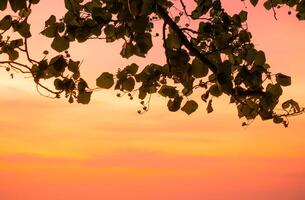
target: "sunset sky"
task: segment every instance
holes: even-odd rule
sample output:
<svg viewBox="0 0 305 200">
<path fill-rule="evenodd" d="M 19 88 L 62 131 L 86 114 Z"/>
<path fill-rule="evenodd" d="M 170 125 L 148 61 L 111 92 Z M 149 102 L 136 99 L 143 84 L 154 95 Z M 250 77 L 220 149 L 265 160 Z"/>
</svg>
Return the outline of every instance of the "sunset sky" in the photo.
<svg viewBox="0 0 305 200">
<path fill-rule="evenodd" d="M 89 105 L 69 104 L 66 99 L 55 100 L 43 97 L 37 93 L 33 81 L 17 73 L 13 81 L 5 70 L 0 67 L 0 200 L 170 200 L 305 200 L 305 115 L 289 118 L 290 126 L 286 129 L 269 121 L 265 123 L 258 119 L 248 127 L 242 127 L 235 106 L 228 104 L 228 99 L 224 97 L 215 101 L 213 114 L 206 114 L 205 104 L 200 105 L 200 110 L 188 117 L 184 112 L 168 113 L 166 106 L 166 99 L 157 95 L 152 96 L 151 110 L 143 115 L 136 114 L 140 104 L 138 100 L 131 101 L 126 98 L 117 98 L 114 91 L 100 91 L 93 94 L 92 101 Z M 258 49 L 264 50 L 273 72 L 280 72 L 292 76 L 293 80 L 292 86 L 286 88 L 282 101 L 292 98 L 305 107 L 305 22 L 300 22 L 293 16 L 289 16 L 287 7 L 277 11 L 278 20 L 273 19 L 273 13 L 263 9 L 261 4 L 254 8 L 246 1 L 249 21 L 248 25 Z M 122 43 L 106 44 L 102 41 L 90 41 L 84 44 L 73 43 L 70 52 L 73 58 L 83 61 L 81 72 L 93 87 L 96 78 L 102 71 L 114 71 L 118 68 L 136 62 L 142 66 L 151 62 L 164 63 L 163 49 L 157 45 L 146 59 L 133 58 L 129 60 L 124 59 L 119 56 Z M 34 6 L 31 20 L 33 37 L 29 42 L 33 58 L 41 59 L 43 50 L 48 49 L 51 41 L 39 35 L 45 20 L 54 12 L 60 18 L 65 12 L 62 0 L 41 0 L 41 4 Z M 232 14 L 246 8 L 240 0 L 227 0 L 224 4 Z M 6 14 L 0 11 L 0 19 Z"/>
</svg>

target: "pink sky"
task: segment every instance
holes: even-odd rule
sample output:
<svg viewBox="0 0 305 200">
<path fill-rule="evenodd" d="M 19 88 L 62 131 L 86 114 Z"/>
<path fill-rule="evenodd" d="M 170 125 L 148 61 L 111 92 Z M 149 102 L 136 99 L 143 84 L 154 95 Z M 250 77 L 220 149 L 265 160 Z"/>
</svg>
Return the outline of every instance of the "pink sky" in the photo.
<svg viewBox="0 0 305 200">
<path fill-rule="evenodd" d="M 207 115 L 205 111 L 205 105 L 201 105 L 201 110 L 190 116 L 181 113 L 171 113 L 166 111 L 166 100 L 158 96 L 153 97 L 150 111 L 143 115 L 137 115 L 138 101 L 131 102 L 125 98 L 115 98 L 115 91 L 102 91 L 93 95 L 91 104 L 86 106 L 75 104 L 71 105 L 64 100 L 53 100 L 42 97 L 37 93 L 31 80 L 18 75 L 12 81 L 5 71 L 0 70 L 0 200 L 98 200 L 102 199 L 113 200 L 186 200 L 255 200 L 305 200 L 305 136 L 304 129 L 305 119 L 304 115 L 290 119 L 290 127 L 286 129 L 271 122 L 262 122 L 258 119 L 248 127 L 242 127 L 234 106 L 227 103 L 229 99 L 223 98 L 215 101 L 215 112 Z M 293 76 L 293 85 L 285 90 L 285 95 L 282 100 L 292 97 L 305 106 L 304 80 L 305 53 L 305 36 L 304 22 L 299 22 L 292 16 L 288 16 L 285 8 L 278 11 L 278 21 L 274 21 L 273 14 L 262 9 L 261 5 L 254 9 L 247 2 L 249 14 L 249 28 L 253 34 L 255 43 L 259 49 L 264 49 L 274 72 L 281 72 Z M 83 61 L 82 72 L 92 85 L 98 73 L 109 70 L 114 71 L 118 68 L 136 61 L 143 65 L 163 58 L 163 52 L 158 45 L 146 59 L 136 59 L 126 60 L 119 57 L 121 44 L 113 45 L 92 41 L 87 44 L 74 44 L 70 54 L 75 58 Z M 50 44 L 50 40 L 45 39 L 38 34 L 49 15 L 55 10 L 58 17 L 65 12 L 61 8 L 62 0 L 55 1 L 42 1 L 40 5 L 34 7 L 32 21 L 34 36 L 30 41 L 34 57 L 40 58 L 43 50 Z M 226 6 L 234 13 L 245 7 L 240 1 L 226 1 Z M 1 11 L 0 18 L 4 15 Z"/>
</svg>

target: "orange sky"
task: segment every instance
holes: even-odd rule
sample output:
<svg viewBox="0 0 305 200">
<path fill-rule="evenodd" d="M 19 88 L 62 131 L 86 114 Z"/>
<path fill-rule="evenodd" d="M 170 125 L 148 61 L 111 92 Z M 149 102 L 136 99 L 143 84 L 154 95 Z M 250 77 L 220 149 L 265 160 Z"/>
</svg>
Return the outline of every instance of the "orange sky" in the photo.
<svg viewBox="0 0 305 200">
<path fill-rule="evenodd" d="M 223 98 L 215 101 L 215 112 L 207 115 L 203 104 L 195 114 L 188 116 L 181 112 L 171 113 L 166 111 L 166 99 L 153 95 L 151 110 L 143 115 L 136 114 L 139 102 L 115 97 L 115 91 L 102 91 L 94 94 L 90 105 L 69 104 L 64 100 L 51 100 L 37 94 L 32 81 L 18 74 L 12 81 L 5 71 L 0 70 L 0 200 L 98 200 L 102 199 L 113 200 L 186 200 L 255 200 L 305 200 L 305 150 L 304 115 L 290 119 L 290 127 L 286 129 L 280 126 L 258 120 L 246 128 L 242 127 L 234 106 L 227 103 L 229 99 Z M 254 41 L 258 48 L 264 50 L 274 72 L 281 72 L 293 76 L 293 85 L 285 90 L 285 98 L 292 97 L 305 106 L 304 78 L 305 70 L 305 36 L 304 22 L 299 22 L 292 16 L 288 17 L 286 8 L 278 11 L 279 20 L 275 21 L 271 12 L 264 11 L 261 7 L 253 8 L 248 4 L 249 16 L 248 25 L 254 36 Z M 146 59 L 136 59 L 126 60 L 119 57 L 120 45 L 105 44 L 101 42 L 91 41 L 86 44 L 73 44 L 71 51 L 73 57 L 83 61 L 82 68 L 83 76 L 92 84 L 99 73 L 129 64 L 135 61 L 143 65 L 160 59 L 163 55 L 158 45 Z M 34 37 L 30 41 L 33 57 L 40 58 L 43 51 L 51 42 L 38 35 L 45 20 L 55 9 L 58 17 L 64 13 L 61 0 L 43 2 L 34 8 L 32 22 Z M 226 1 L 225 5 L 232 12 L 236 12 L 245 7 L 240 1 Z M 0 13 L 1 18 L 5 13 Z"/>
</svg>

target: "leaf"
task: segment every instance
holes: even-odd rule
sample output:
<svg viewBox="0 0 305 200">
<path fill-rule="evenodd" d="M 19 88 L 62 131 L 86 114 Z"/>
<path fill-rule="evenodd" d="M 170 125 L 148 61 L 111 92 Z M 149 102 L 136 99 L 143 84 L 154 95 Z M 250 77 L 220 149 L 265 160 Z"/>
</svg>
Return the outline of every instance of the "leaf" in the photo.
<svg viewBox="0 0 305 200">
<path fill-rule="evenodd" d="M 82 92 L 84 93 L 79 93 L 77 98 L 77 102 L 83 104 L 88 104 L 90 102 L 91 98 L 91 96 L 92 92 Z"/>
<path fill-rule="evenodd" d="M 181 96 L 178 96 L 176 97 L 172 100 L 170 99 L 167 104 L 168 110 L 172 112 L 175 112 L 179 110 L 181 106 L 181 103 L 183 99 Z"/>
<path fill-rule="evenodd" d="M 266 90 L 268 92 L 272 94 L 275 99 L 276 97 L 276 99 L 280 97 L 282 95 L 283 91 L 280 85 L 281 84 L 276 83 L 278 84 L 268 84 Z"/>
<path fill-rule="evenodd" d="M 133 63 L 132 64 L 127 66 L 124 70 L 129 74 L 134 75 L 137 73 L 139 66 L 137 64 Z"/>
<path fill-rule="evenodd" d="M 53 57 L 50 61 L 49 65 L 52 65 L 57 72 L 64 72 L 66 67 L 67 67 L 67 63 L 65 59 L 62 55 L 58 55 L 58 56 Z"/>
<path fill-rule="evenodd" d="M 81 62 L 77 61 L 76 62 L 71 59 L 70 58 L 68 65 L 68 70 L 74 73 L 77 73 L 79 71 L 79 67 L 80 63 Z"/>
<path fill-rule="evenodd" d="M 88 88 L 88 86 L 87 82 L 83 79 L 81 77 L 78 83 L 78 86 L 77 86 L 80 93 L 82 93 L 86 91 L 86 88 Z"/>
<path fill-rule="evenodd" d="M 0 10 L 2 11 L 6 9 L 7 8 L 7 4 L 8 0 L 1 0 L 0 3 Z"/>
<path fill-rule="evenodd" d="M 69 39 L 65 38 L 67 37 L 62 37 L 59 36 L 55 37 L 51 45 L 52 48 L 58 52 L 61 52 L 67 50 L 69 47 Z"/>
<path fill-rule="evenodd" d="M 45 26 L 50 26 L 54 24 L 55 24 L 56 20 L 56 17 L 53 15 L 52 15 L 48 18 L 49 19 L 45 21 Z"/>
<path fill-rule="evenodd" d="M 101 74 L 100 77 L 98 77 L 96 81 L 96 85 L 101 88 L 107 89 L 111 88 L 114 84 L 114 79 L 113 74 L 107 73 L 109 72 L 105 72 Z"/>
<path fill-rule="evenodd" d="M 280 73 L 276 74 L 276 82 L 282 86 L 287 86 L 291 85 L 291 77 Z"/>
<path fill-rule="evenodd" d="M 255 7 L 257 5 L 258 1 L 259 0 L 250 0 L 251 4 Z"/>
<path fill-rule="evenodd" d="M 41 34 L 45 35 L 46 37 L 53 38 L 57 36 L 58 34 L 57 29 L 55 25 L 50 25 L 52 26 L 49 26 L 42 31 Z"/>
<path fill-rule="evenodd" d="M 31 0 L 29 1 L 33 4 L 37 4 L 41 1 L 39 0 Z"/>
<path fill-rule="evenodd" d="M 27 38 L 31 37 L 30 28 L 30 24 L 29 24 L 25 21 L 24 21 L 20 23 L 15 26 L 15 29 L 22 37 Z"/>
<path fill-rule="evenodd" d="M 198 109 L 198 105 L 197 102 L 193 101 L 195 100 L 189 100 L 191 101 L 187 101 L 183 107 L 180 109 L 189 115 L 196 111 Z"/>
<path fill-rule="evenodd" d="M 179 39 L 177 35 L 175 34 L 168 34 L 168 36 L 166 40 L 166 48 L 169 49 L 176 49 L 180 48 L 181 44 Z"/>
<path fill-rule="evenodd" d="M 250 33 L 248 31 L 244 30 L 242 30 L 241 32 L 240 30 L 239 37 L 240 41 L 244 43 L 249 42 L 250 42 Z"/>
<path fill-rule="evenodd" d="M 127 79 L 123 81 L 122 86 L 123 89 L 128 91 L 130 92 L 134 89 L 135 85 L 135 80 L 131 77 L 127 78 Z"/>
<path fill-rule="evenodd" d="M 291 104 L 290 103 L 291 100 L 289 100 L 283 103 L 282 104 L 282 108 L 285 110 L 289 108 Z"/>
<path fill-rule="evenodd" d="M 195 58 L 192 62 L 191 72 L 194 77 L 197 78 L 205 77 L 208 73 L 209 72 L 208 67 L 207 65 L 206 65 L 197 58 Z"/>
<path fill-rule="evenodd" d="M 277 124 L 283 123 L 284 119 L 282 117 L 276 116 L 273 118 L 273 122 Z"/>
<path fill-rule="evenodd" d="M 272 7 L 272 2 L 269 0 L 267 1 L 262 5 L 268 10 L 270 10 L 273 6 Z"/>
<path fill-rule="evenodd" d="M 282 108 L 285 110 L 289 110 L 287 109 L 290 108 L 290 107 L 294 109 L 294 112 L 300 112 L 301 110 L 301 109 L 298 103 L 292 99 L 286 101 L 282 104 Z"/>
<path fill-rule="evenodd" d="M 11 27 L 12 23 L 12 17 L 10 15 L 6 15 L 0 22 L 0 30 L 2 30 L 6 31 L 7 30 Z"/>
<path fill-rule="evenodd" d="M 134 47 L 132 43 L 127 43 L 128 42 L 124 43 L 124 44 L 120 53 L 120 54 L 123 58 L 127 58 L 127 59 L 134 55 Z"/>
<path fill-rule="evenodd" d="M 62 80 L 60 79 L 55 79 L 54 81 L 54 85 L 56 90 L 63 90 L 64 88 L 64 84 Z"/>
<path fill-rule="evenodd" d="M 19 55 L 19 52 L 15 50 L 12 50 L 14 51 L 10 51 L 8 54 L 9 56 L 9 60 L 13 61 L 17 59 L 18 59 Z"/>
<path fill-rule="evenodd" d="M 207 113 L 210 113 L 214 111 L 213 107 L 212 106 L 212 100 L 209 100 L 209 102 L 207 108 L 206 107 Z"/>
<path fill-rule="evenodd" d="M 247 20 L 248 12 L 247 12 L 243 10 L 239 13 L 239 14 L 241 21 L 241 22 L 245 22 Z"/>
<path fill-rule="evenodd" d="M 143 54 L 145 55 L 152 47 L 153 46 L 151 34 L 149 33 L 144 33 L 146 34 L 141 34 L 136 36 L 134 40 L 135 40 L 136 44 L 136 45 L 139 49 L 140 51 L 139 53 L 140 55 Z"/>
<path fill-rule="evenodd" d="M 9 45 L 12 49 L 17 48 L 23 45 L 24 43 L 23 44 L 23 39 L 15 39 L 17 40 L 12 40 Z"/>
<path fill-rule="evenodd" d="M 215 84 L 211 86 L 209 90 L 211 95 L 216 96 L 214 97 L 218 97 L 222 95 L 222 92 L 219 88 L 217 84 Z"/>
<path fill-rule="evenodd" d="M 160 89 L 158 93 L 164 97 L 175 98 L 178 94 L 178 92 L 175 87 L 164 85 L 160 88 Z"/>
<path fill-rule="evenodd" d="M 9 0 L 10 5 L 13 11 L 16 12 L 19 10 L 24 9 L 22 8 L 26 8 L 26 0 Z"/>
<path fill-rule="evenodd" d="M 262 66 L 266 63 L 266 59 L 265 54 L 263 51 L 258 51 L 255 58 L 254 63 L 254 65 L 258 65 Z"/>
<path fill-rule="evenodd" d="M 130 14 L 134 16 L 138 16 L 141 13 L 142 5 L 143 2 L 138 0 L 134 1 L 136 0 L 128 0 L 128 7 Z"/>
</svg>

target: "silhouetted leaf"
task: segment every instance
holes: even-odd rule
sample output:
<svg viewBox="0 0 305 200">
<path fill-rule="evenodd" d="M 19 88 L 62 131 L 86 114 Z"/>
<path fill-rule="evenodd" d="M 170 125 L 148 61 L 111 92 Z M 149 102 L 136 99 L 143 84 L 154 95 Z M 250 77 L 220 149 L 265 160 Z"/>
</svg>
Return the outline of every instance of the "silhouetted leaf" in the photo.
<svg viewBox="0 0 305 200">
<path fill-rule="evenodd" d="M 19 10 L 24 9 L 22 8 L 26 8 L 26 0 L 9 0 L 10 5 L 13 11 L 16 12 Z"/>
<path fill-rule="evenodd" d="M 250 0 L 251 4 L 254 6 L 256 6 L 258 2 L 258 0 Z"/>
<path fill-rule="evenodd" d="M 12 17 L 10 15 L 6 15 L 5 18 L 4 16 L 0 22 L 0 30 L 7 30 L 11 27 L 12 23 Z"/>
<path fill-rule="evenodd" d="M 196 111 L 198 109 L 198 105 L 197 102 L 193 101 L 195 100 L 189 100 L 191 101 L 187 101 L 183 107 L 180 109 L 189 115 Z"/>
<path fill-rule="evenodd" d="M 213 107 L 212 106 L 212 100 L 209 100 L 207 108 L 206 107 L 207 113 L 210 113 L 214 111 Z"/>
<path fill-rule="evenodd" d="M 209 90 L 211 95 L 216 96 L 214 97 L 218 97 L 222 95 L 222 92 L 217 84 L 215 84 L 211 86 Z"/>
<path fill-rule="evenodd" d="M 192 62 L 192 66 L 191 70 L 192 74 L 195 78 L 199 78 L 204 77 L 208 74 L 209 70 L 208 71 L 208 66 L 203 63 L 197 58 L 195 58 Z"/>
<path fill-rule="evenodd" d="M 7 8 L 7 4 L 8 0 L 1 0 L 0 3 L 0 10 L 2 11 L 6 9 Z"/>
<path fill-rule="evenodd" d="M 101 88 L 108 89 L 112 87 L 114 83 L 114 79 L 113 74 L 107 73 L 109 72 L 105 72 L 101 74 L 100 77 L 98 77 L 96 81 L 96 85 Z"/>
<path fill-rule="evenodd" d="M 52 48 L 58 52 L 61 52 L 67 50 L 69 47 L 69 41 L 66 37 L 62 37 L 58 36 L 56 37 L 55 37 L 51 45 Z"/>
<path fill-rule="evenodd" d="M 92 92 L 83 92 L 85 93 L 80 93 L 77 98 L 77 102 L 83 104 L 88 104 L 90 102 L 91 98 Z"/>
<path fill-rule="evenodd" d="M 123 90 L 129 91 L 129 92 L 133 90 L 135 85 L 135 80 L 131 77 L 127 78 L 127 79 L 123 81 L 122 86 Z"/>
<path fill-rule="evenodd" d="M 276 79 L 277 83 L 281 85 L 282 86 L 287 86 L 291 85 L 291 77 L 280 73 L 276 74 Z"/>
<path fill-rule="evenodd" d="M 163 96 L 166 97 L 173 98 L 177 96 L 178 94 L 178 92 L 175 87 L 164 85 L 160 88 L 160 89 L 158 93 Z"/>
</svg>

